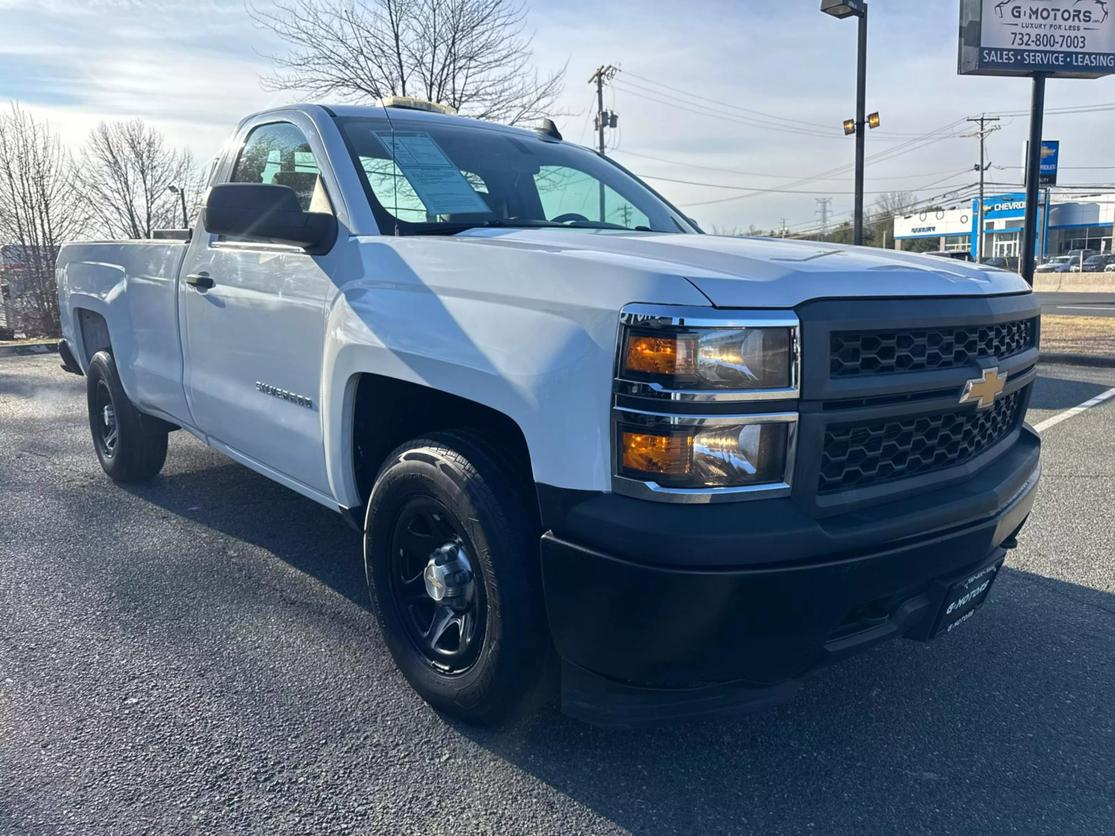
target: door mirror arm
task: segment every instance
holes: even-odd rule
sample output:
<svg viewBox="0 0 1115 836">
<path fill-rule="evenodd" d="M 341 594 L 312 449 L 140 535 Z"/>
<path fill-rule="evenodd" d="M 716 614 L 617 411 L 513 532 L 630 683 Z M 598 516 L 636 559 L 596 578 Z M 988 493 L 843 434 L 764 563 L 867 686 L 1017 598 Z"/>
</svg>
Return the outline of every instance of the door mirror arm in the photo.
<svg viewBox="0 0 1115 836">
<path fill-rule="evenodd" d="M 235 239 L 243 239 L 301 246 L 310 254 L 320 254 L 330 250 L 338 235 L 338 222 L 332 214 L 301 210 L 296 192 L 288 186 L 252 183 L 228 183 L 215 186 L 210 190 L 202 216 L 202 223 L 207 232 Z"/>
</svg>

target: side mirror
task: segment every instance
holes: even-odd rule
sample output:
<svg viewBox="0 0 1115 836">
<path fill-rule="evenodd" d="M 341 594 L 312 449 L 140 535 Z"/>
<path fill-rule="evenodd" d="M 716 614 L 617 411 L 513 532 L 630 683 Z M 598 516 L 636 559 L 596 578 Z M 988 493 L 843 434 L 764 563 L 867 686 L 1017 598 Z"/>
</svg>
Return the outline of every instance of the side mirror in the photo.
<svg viewBox="0 0 1115 836">
<path fill-rule="evenodd" d="M 287 186 L 249 183 L 229 183 L 215 186 L 210 190 L 203 213 L 202 222 L 207 232 L 230 237 L 298 245 L 313 253 L 326 252 L 336 240 L 338 230 L 336 218 L 332 214 L 302 211 L 294 190 Z"/>
</svg>

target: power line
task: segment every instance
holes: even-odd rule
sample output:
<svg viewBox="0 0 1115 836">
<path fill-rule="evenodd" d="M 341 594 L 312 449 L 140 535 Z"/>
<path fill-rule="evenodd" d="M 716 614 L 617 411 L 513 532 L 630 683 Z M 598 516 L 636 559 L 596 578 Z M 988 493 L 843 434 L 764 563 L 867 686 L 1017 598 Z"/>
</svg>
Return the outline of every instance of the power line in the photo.
<svg viewBox="0 0 1115 836">
<path fill-rule="evenodd" d="M 710 102 L 729 109 L 751 114 L 771 120 L 792 123 L 816 130 L 830 131 L 829 126 L 822 124 L 775 115 L 729 103 L 722 100 L 696 94 L 632 72 L 628 71 L 624 75 L 683 95 L 688 98 Z"/>
<path fill-rule="evenodd" d="M 902 214 L 911 214 L 924 209 L 929 209 L 940 206 L 947 198 L 952 198 L 948 202 L 953 203 L 966 202 L 969 198 L 965 196 L 970 189 L 974 197 L 975 183 L 969 183 L 913 201 L 903 208 Z M 818 232 L 820 227 L 813 221 L 790 225 L 796 230 L 791 237 L 797 237 L 809 235 Z M 849 210 L 834 217 L 842 224 L 850 223 L 854 213 Z M 830 222 L 834 219 L 830 215 Z"/>
<path fill-rule="evenodd" d="M 681 179 L 638 173 L 639 178 L 695 186 L 749 192 L 754 192 L 758 189 L 753 186 L 743 186 L 713 183 Z M 812 190 L 798 190 L 773 187 L 761 187 L 761 193 L 792 194 L 821 194 L 854 195 L 853 191 L 834 191 L 830 189 Z M 884 194 L 893 191 L 893 189 L 866 190 L 866 194 Z M 950 172 L 947 180 L 967 173 L 968 169 Z"/>
<path fill-rule="evenodd" d="M 780 116 L 732 104 L 721 100 L 697 94 L 624 70 L 624 77 L 617 85 L 617 89 L 653 102 L 700 115 L 712 116 L 770 130 L 828 139 L 844 139 L 844 134 L 841 129 L 822 124 Z M 909 132 L 893 132 L 888 130 L 885 135 L 873 137 L 883 141 L 900 141 L 905 138 L 918 138 L 924 134 Z M 720 109 L 702 108 L 694 99 L 711 103 Z M 654 87 L 631 80 L 631 78 L 642 79 Z M 725 112 L 727 109 L 738 113 Z"/>
<path fill-rule="evenodd" d="M 912 140 L 877 154 L 868 157 L 868 161 L 881 161 L 895 158 L 951 137 L 937 135 L 962 123 L 964 119 L 959 119 L 923 136 L 922 140 Z M 844 165 L 785 184 L 786 187 L 796 186 L 819 180 L 828 179 L 829 175 L 848 172 L 852 169 L 853 165 Z M 768 189 L 758 189 L 753 192 L 746 194 L 682 205 L 686 207 L 709 205 L 727 202 L 765 193 Z"/>
<path fill-rule="evenodd" d="M 712 166 L 664 158 L 624 149 L 621 153 L 642 159 L 650 160 L 688 169 L 695 169 L 746 176 L 759 177 L 774 179 L 800 179 L 800 175 L 773 174 L 766 172 L 756 172 L 717 166 Z M 920 179 L 950 173 L 951 171 L 923 172 L 912 174 L 876 176 L 871 179 L 884 181 L 912 179 Z M 839 179 L 838 178 L 815 178 L 813 179 Z"/>
<path fill-rule="evenodd" d="M 757 119 L 697 105 L 668 93 L 662 93 L 657 91 L 647 92 L 634 88 L 627 81 L 616 84 L 616 89 L 626 93 L 673 109 L 708 117 L 716 118 L 739 124 L 780 132 L 827 139 L 841 139 L 842 135 L 835 132 L 830 134 L 785 124 L 764 122 Z"/>
</svg>

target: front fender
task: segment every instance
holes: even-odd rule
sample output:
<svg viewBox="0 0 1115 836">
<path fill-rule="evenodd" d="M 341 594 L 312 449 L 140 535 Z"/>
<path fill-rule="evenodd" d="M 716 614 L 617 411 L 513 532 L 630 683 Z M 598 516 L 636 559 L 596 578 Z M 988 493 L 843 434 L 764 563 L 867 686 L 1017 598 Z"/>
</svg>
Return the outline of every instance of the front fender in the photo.
<svg viewBox="0 0 1115 836">
<path fill-rule="evenodd" d="M 519 306 L 510 307 L 472 298 L 445 298 L 432 293 L 348 288 L 330 311 L 323 377 L 328 389 L 322 393 L 329 480 L 340 503 L 351 506 L 361 504 L 352 469 L 351 429 L 357 379 L 369 372 L 424 386 L 482 404 L 509 417 L 520 427 L 526 440 L 536 481 L 559 486 L 605 489 L 609 476 L 609 421 L 611 378 L 618 312 L 602 311 L 574 320 L 556 311 Z"/>
</svg>

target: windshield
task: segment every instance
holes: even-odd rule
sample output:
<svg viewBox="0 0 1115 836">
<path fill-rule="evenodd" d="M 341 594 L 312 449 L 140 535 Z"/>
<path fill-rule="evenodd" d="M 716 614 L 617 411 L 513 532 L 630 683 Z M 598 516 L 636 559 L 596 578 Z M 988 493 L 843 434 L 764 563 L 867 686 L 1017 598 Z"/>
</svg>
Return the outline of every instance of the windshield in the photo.
<svg viewBox="0 0 1115 836">
<path fill-rule="evenodd" d="M 382 231 L 398 229 L 400 234 L 449 234 L 473 227 L 554 227 L 648 231 L 677 233 L 695 231 L 681 214 L 627 172 L 586 149 L 535 136 L 477 125 L 441 123 L 392 114 L 392 118 L 338 118 L 338 123 L 364 182 L 366 194 Z"/>
</svg>

